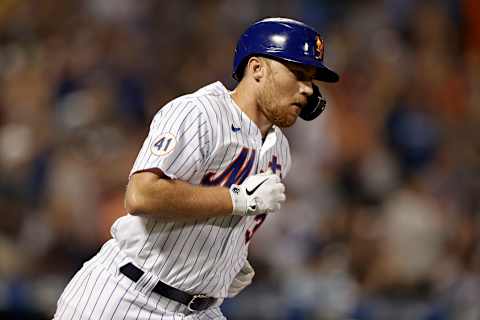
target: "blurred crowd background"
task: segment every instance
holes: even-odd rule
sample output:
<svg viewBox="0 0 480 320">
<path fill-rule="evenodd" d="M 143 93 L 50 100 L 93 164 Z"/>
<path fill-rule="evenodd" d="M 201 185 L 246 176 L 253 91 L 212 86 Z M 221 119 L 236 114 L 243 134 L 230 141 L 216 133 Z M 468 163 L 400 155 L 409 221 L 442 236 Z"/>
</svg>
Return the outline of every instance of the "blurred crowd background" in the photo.
<svg viewBox="0 0 480 320">
<path fill-rule="evenodd" d="M 473 0 L 416 1 L 412 0 L 360 1 L 284 0 L 266 1 L 244 0 L 175 1 L 135 0 L 0 0 L 0 319 L 51 319 L 59 296 L 69 279 L 109 236 L 109 228 L 115 218 L 124 214 L 123 196 L 129 172 L 155 112 L 167 101 L 219 79 L 232 90 L 236 84 L 230 74 L 236 39 L 251 22 L 271 15 L 297 18 L 319 29 L 326 41 L 326 63 L 342 75 L 339 84 L 320 84 L 328 102 L 326 111 L 316 122 L 300 122 L 286 131 L 291 143 L 293 166 L 286 181 L 288 201 L 280 213 L 269 216 L 252 242 L 250 259 L 256 271 L 255 283 L 236 298 L 225 302 L 222 310 L 230 319 L 411 320 L 480 320 L 480 2 Z"/>
</svg>

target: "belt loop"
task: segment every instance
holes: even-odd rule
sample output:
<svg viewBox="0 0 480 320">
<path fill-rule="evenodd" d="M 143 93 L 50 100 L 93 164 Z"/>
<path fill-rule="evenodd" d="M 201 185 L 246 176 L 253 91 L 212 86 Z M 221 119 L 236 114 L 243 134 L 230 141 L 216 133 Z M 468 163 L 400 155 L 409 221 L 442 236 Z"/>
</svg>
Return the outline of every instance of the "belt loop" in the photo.
<svg viewBox="0 0 480 320">
<path fill-rule="evenodd" d="M 150 285 L 150 281 L 153 277 L 152 275 L 148 273 L 144 273 L 139 280 L 139 281 L 136 282 L 135 286 L 136 290 L 137 290 L 146 295 L 149 293 L 155 284 L 154 282 L 153 286 Z"/>
</svg>

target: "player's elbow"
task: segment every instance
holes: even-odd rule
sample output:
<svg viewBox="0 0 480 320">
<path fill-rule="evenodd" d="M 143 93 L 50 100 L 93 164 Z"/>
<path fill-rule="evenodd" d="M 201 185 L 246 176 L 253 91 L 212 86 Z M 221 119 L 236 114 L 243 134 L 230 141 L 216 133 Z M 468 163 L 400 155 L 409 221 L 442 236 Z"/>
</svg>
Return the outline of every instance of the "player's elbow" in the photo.
<svg viewBox="0 0 480 320">
<path fill-rule="evenodd" d="M 125 193 L 125 208 L 128 213 L 135 215 L 144 214 L 149 212 L 148 200 L 151 187 L 153 177 L 152 173 L 138 173 L 131 176 L 127 186 L 127 190 Z"/>
<path fill-rule="evenodd" d="M 155 174 L 148 172 L 142 172 L 137 174 L 132 175 L 129 181 L 125 195 L 125 208 L 128 213 L 135 215 L 148 214 L 159 209 L 159 205 L 162 201 L 159 198 L 162 192 L 157 192 L 158 186 L 156 186 L 160 178 Z"/>
<path fill-rule="evenodd" d="M 141 192 L 134 186 L 130 183 L 127 185 L 127 189 L 125 195 L 125 203 L 124 201 L 125 208 L 127 212 L 133 215 L 137 215 L 141 214 L 145 212 L 145 208 L 144 204 L 145 202 L 142 198 Z"/>
</svg>

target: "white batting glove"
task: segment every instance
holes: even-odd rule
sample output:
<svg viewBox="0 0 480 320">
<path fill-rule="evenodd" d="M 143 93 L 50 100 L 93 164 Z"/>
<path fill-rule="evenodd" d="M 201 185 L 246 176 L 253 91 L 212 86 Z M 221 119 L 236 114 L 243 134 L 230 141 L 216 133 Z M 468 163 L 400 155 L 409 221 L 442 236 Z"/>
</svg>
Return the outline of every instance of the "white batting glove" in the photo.
<svg viewBox="0 0 480 320">
<path fill-rule="evenodd" d="M 243 289 L 252 283 L 252 280 L 255 274 L 255 273 L 252 267 L 248 261 L 246 259 L 246 263 L 236 276 L 230 286 L 228 290 L 228 297 L 230 298 L 234 297 L 240 293 Z"/>
<path fill-rule="evenodd" d="M 244 216 L 255 215 L 272 212 L 280 210 L 281 202 L 284 202 L 286 198 L 285 193 L 285 188 L 279 177 L 270 172 L 250 176 L 240 185 L 232 185 L 230 188 L 230 193 L 233 205 L 233 210 L 232 214 Z"/>
</svg>

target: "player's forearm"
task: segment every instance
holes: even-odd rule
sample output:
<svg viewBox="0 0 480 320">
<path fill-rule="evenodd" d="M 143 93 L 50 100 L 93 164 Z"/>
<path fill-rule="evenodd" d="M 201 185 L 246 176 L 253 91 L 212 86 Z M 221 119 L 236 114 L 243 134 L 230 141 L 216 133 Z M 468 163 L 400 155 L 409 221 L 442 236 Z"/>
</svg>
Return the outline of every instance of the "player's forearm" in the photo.
<svg viewBox="0 0 480 320">
<path fill-rule="evenodd" d="M 213 217 L 230 215 L 233 209 L 231 197 L 227 188 L 223 187 L 209 187 L 192 185 L 188 183 L 178 180 L 171 180 L 160 178 L 150 173 L 142 173 L 139 175 L 135 175 L 131 177 L 127 190 L 125 202 L 127 211 L 133 214 L 153 215 L 160 218 L 177 220 L 194 219 L 200 219 Z"/>
</svg>

